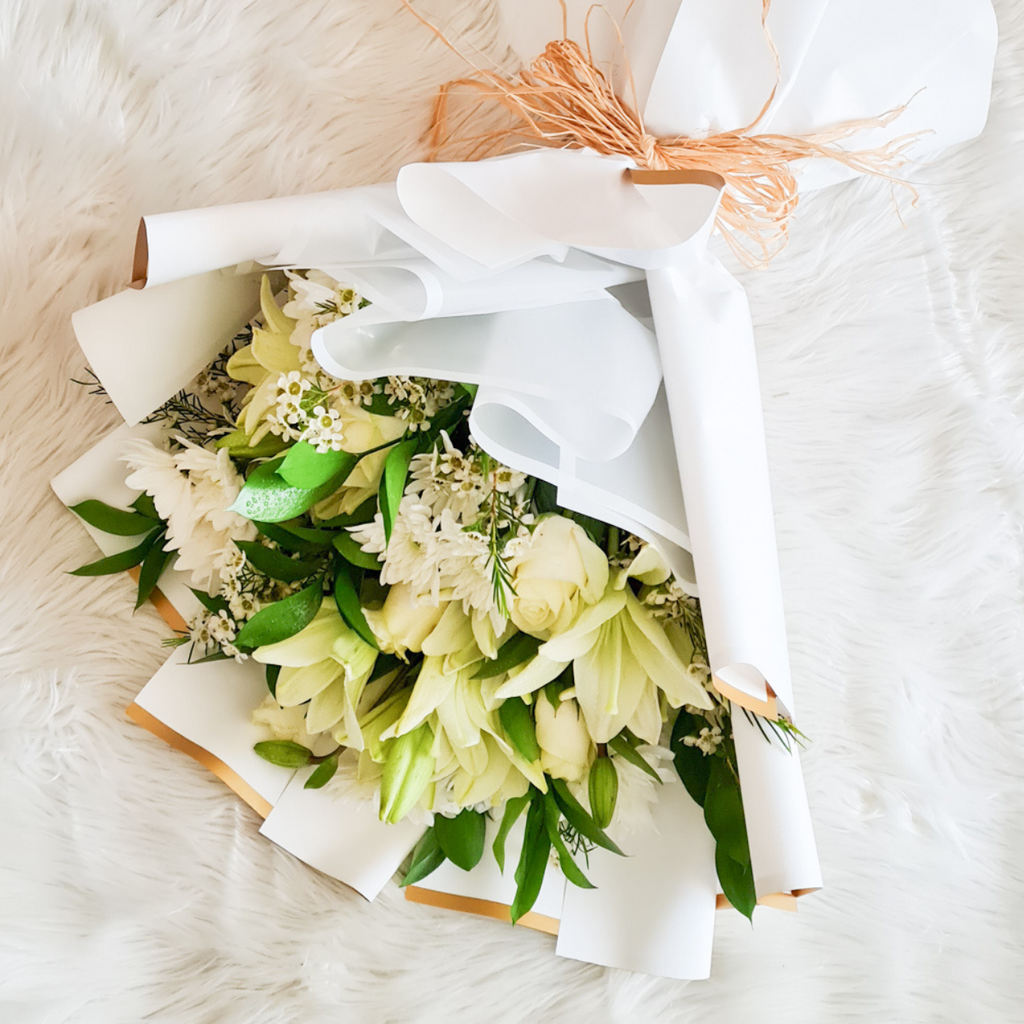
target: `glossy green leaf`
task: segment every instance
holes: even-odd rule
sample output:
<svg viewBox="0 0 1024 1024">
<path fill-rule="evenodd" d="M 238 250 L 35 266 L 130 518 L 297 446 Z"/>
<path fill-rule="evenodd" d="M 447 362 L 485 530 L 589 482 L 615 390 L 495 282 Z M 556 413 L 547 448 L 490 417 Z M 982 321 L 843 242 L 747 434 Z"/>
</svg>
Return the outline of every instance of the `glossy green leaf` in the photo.
<svg viewBox="0 0 1024 1024">
<path fill-rule="evenodd" d="M 413 850 L 412 859 L 408 870 L 399 884 L 403 887 L 419 882 L 439 867 L 446 859 L 433 828 L 429 828 L 424 834 Z"/>
<path fill-rule="evenodd" d="M 191 591 L 196 598 L 207 610 L 215 613 L 222 610 L 227 611 L 229 607 L 227 600 L 221 596 L 214 597 L 203 591 L 189 587 Z"/>
<path fill-rule="evenodd" d="M 541 756 L 541 750 L 536 738 L 536 730 L 532 710 L 520 696 L 505 699 L 499 707 L 499 719 L 511 744 L 529 763 L 538 760 Z"/>
<path fill-rule="evenodd" d="M 100 559 L 70 572 L 71 575 L 91 577 L 125 572 L 141 563 L 162 534 L 159 530 L 155 530 L 139 544 L 132 548 Z"/>
<path fill-rule="evenodd" d="M 293 559 L 280 550 L 269 548 L 257 541 L 235 541 L 236 546 L 245 554 L 248 562 L 258 571 L 269 578 L 287 583 L 297 582 L 307 578 L 318 569 L 320 563 L 310 560 Z"/>
<path fill-rule="evenodd" d="M 596 823 L 570 792 L 564 780 L 551 778 L 550 783 L 554 797 L 567 821 L 574 829 L 591 842 L 620 855 L 624 854 Z"/>
<path fill-rule="evenodd" d="M 435 815 L 433 829 L 441 849 L 445 856 L 457 866 L 466 871 L 470 870 L 478 864 L 482 856 L 485 842 L 486 821 L 485 815 L 470 808 L 466 808 L 454 817 L 446 817 L 440 814 Z"/>
<path fill-rule="evenodd" d="M 107 534 L 130 537 L 144 534 L 155 528 L 157 524 L 153 519 L 140 513 L 114 508 L 99 500 L 87 500 L 68 507 L 87 523 Z"/>
<path fill-rule="evenodd" d="M 331 449 L 321 453 L 314 445 L 304 441 L 300 441 L 289 448 L 277 472 L 291 486 L 313 490 L 335 480 L 335 489 L 343 483 L 360 459 L 359 455 Z"/>
<path fill-rule="evenodd" d="M 711 765 L 704 806 L 704 818 L 709 830 L 719 846 L 730 857 L 741 864 L 749 859 L 749 853 L 740 787 L 735 775 L 724 757 L 708 757 Z"/>
<path fill-rule="evenodd" d="M 510 910 L 513 925 L 532 908 L 540 891 L 547 868 L 550 843 L 546 825 L 545 799 L 539 790 L 534 790 L 527 816 L 523 847 L 515 873 L 516 891 Z"/>
<path fill-rule="evenodd" d="M 303 789 L 319 789 L 326 785 L 336 774 L 338 767 L 338 755 L 334 754 L 325 758 L 308 777 L 304 784 Z"/>
<path fill-rule="evenodd" d="M 474 674 L 473 678 L 480 679 L 491 678 L 506 672 L 533 657 L 537 652 L 543 641 L 526 633 L 521 632 L 516 634 L 499 648 L 496 658 L 489 660 L 485 659 Z"/>
<path fill-rule="evenodd" d="M 374 571 L 380 571 L 382 563 L 378 556 L 371 552 L 365 552 L 348 531 L 337 534 L 333 539 L 333 544 L 338 553 L 351 565 L 364 569 Z"/>
<path fill-rule="evenodd" d="M 501 872 L 504 873 L 505 855 L 505 846 L 508 834 L 515 823 L 531 801 L 531 796 L 529 792 L 523 796 L 512 798 L 506 801 L 504 813 L 499 828 L 492 845 L 493 854 Z"/>
<path fill-rule="evenodd" d="M 608 744 L 613 751 L 631 764 L 643 771 L 661 785 L 662 780 L 655 769 L 649 764 L 622 733 L 611 739 Z"/>
<path fill-rule="evenodd" d="M 402 497 L 404 493 L 410 462 L 416 451 L 419 442 L 414 438 L 399 443 L 389 450 L 386 458 L 379 491 L 379 503 L 383 521 L 386 542 L 389 542 Z"/>
<path fill-rule="evenodd" d="M 156 509 L 152 496 L 143 491 L 131 504 L 131 508 L 141 515 L 160 522 L 160 516 Z"/>
<path fill-rule="evenodd" d="M 366 620 L 359 594 L 359 572 L 340 560 L 335 560 L 334 599 L 339 612 L 345 621 L 366 643 L 379 650 L 379 645 L 376 637 Z"/>
<path fill-rule="evenodd" d="M 320 607 L 323 597 L 322 584 L 318 580 L 303 589 L 261 609 L 241 627 L 235 643 L 239 647 L 254 648 L 279 642 L 296 634 L 312 621 Z"/>
<path fill-rule="evenodd" d="M 136 602 L 135 607 L 136 611 L 151 596 L 164 570 L 176 552 L 163 550 L 164 533 L 161 529 L 158 541 L 150 548 L 142 562 L 139 576 Z"/>
<path fill-rule="evenodd" d="M 273 740 L 256 743 L 253 749 L 261 758 L 271 763 L 282 767 L 296 769 L 308 764 L 313 755 L 309 749 L 295 742 L 282 740 Z"/>
<path fill-rule="evenodd" d="M 281 666 L 271 664 L 267 664 L 265 672 L 266 683 L 270 694 L 276 698 L 276 689 L 277 683 L 281 670 Z"/>
<path fill-rule="evenodd" d="M 294 518 L 308 511 L 313 505 L 334 493 L 341 481 L 330 480 L 314 488 L 297 487 L 289 483 L 277 472 L 284 460 L 278 458 L 259 465 L 249 476 L 230 510 L 251 520 L 261 523 L 280 523 Z"/>
<path fill-rule="evenodd" d="M 378 496 L 372 496 L 365 501 L 353 512 L 336 516 L 326 520 L 317 521 L 319 526 L 326 529 L 339 529 L 368 523 L 373 520 L 377 511 Z"/>
<path fill-rule="evenodd" d="M 559 831 L 561 811 L 557 803 L 550 791 L 544 796 L 545 820 L 545 826 L 549 840 L 556 852 L 561 870 L 568 881 L 580 888 L 589 889 L 595 888 L 572 857 Z"/>
<path fill-rule="evenodd" d="M 757 902 L 751 865 L 748 857 L 745 864 L 732 859 L 719 844 L 715 854 L 716 871 L 724 894 L 729 900 L 733 907 L 750 920 Z"/>
<path fill-rule="evenodd" d="M 685 711 L 680 711 L 672 729 L 670 747 L 674 755 L 674 764 L 676 771 L 692 799 L 700 806 L 704 807 L 713 757 L 704 754 L 698 747 L 685 745 L 685 737 L 699 732 L 700 724 L 703 720 Z"/>
<path fill-rule="evenodd" d="M 244 460 L 259 458 L 266 458 L 276 456 L 288 447 L 288 443 L 278 436 L 270 433 L 266 434 L 256 445 L 251 445 L 245 431 L 236 430 L 219 438 L 216 443 L 217 449 L 226 448 L 232 458 Z"/>
<path fill-rule="evenodd" d="M 198 659 L 192 660 L 190 658 L 189 664 L 194 665 L 204 664 L 214 662 L 228 660 L 229 656 L 221 650 L 217 650 Z"/>
<path fill-rule="evenodd" d="M 260 534 L 270 540 L 274 541 L 283 550 L 305 556 L 320 554 L 332 545 L 329 537 L 326 543 L 302 538 L 292 530 L 280 525 L 254 521 Z"/>
</svg>

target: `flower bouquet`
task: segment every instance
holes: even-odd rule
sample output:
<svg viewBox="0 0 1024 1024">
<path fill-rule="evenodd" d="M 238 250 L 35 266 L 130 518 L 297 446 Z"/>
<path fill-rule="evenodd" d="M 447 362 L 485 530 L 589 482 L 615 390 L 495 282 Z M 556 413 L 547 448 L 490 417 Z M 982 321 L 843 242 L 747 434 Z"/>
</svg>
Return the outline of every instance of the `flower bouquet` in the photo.
<svg viewBox="0 0 1024 1024">
<path fill-rule="evenodd" d="M 101 385 L 127 424 L 53 483 L 105 551 L 78 574 L 135 572 L 138 604 L 154 598 L 175 630 L 171 659 L 128 709 L 136 720 L 209 766 L 265 817 L 263 834 L 372 899 L 400 866 L 407 897 L 557 931 L 560 955 L 676 977 L 707 976 L 715 907 L 786 906 L 821 883 L 799 760 L 754 348 L 744 293 L 706 247 L 717 225 L 747 257 L 782 242 L 801 177 L 818 185 L 859 172 L 890 176 L 927 117 L 946 144 L 981 128 L 993 37 L 988 4 L 948 1 L 920 33 L 908 22 L 891 50 L 853 26 L 864 19 L 848 2 L 706 9 L 651 1 L 623 20 L 635 106 L 623 100 L 622 68 L 564 38 L 518 78 L 484 70 L 460 86 L 504 106 L 541 145 L 478 161 L 407 165 L 394 184 L 144 218 L 136 248 L 133 287 L 76 314 L 75 330 Z M 442 103 L 434 125 L 439 146 L 463 137 Z M 859 87 L 824 96 L 821 81 L 846 74 Z M 956 73 L 931 82 L 937 49 Z M 954 86 L 962 91 L 956 110 L 935 107 Z M 527 35 L 549 33 L 540 7 Z M 929 84 L 928 103 L 898 106 Z"/>
</svg>

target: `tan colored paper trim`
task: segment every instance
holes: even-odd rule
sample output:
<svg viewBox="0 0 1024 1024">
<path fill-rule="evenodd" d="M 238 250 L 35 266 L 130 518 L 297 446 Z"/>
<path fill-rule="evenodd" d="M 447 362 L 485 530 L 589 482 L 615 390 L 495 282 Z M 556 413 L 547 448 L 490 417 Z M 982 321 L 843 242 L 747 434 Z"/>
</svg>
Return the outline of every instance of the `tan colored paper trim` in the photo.
<svg viewBox="0 0 1024 1024">
<path fill-rule="evenodd" d="M 774 721 L 779 719 L 776 696 L 770 685 L 765 684 L 768 696 L 767 701 L 760 701 L 750 695 L 723 682 L 718 676 L 714 674 L 713 683 L 718 692 L 733 703 L 761 716 Z"/>
<path fill-rule="evenodd" d="M 273 806 L 259 794 L 232 769 L 221 760 L 190 740 L 176 732 L 147 711 L 133 702 L 126 710 L 126 716 L 166 743 L 188 755 L 219 778 L 254 810 L 262 817 L 267 818 Z"/>
<path fill-rule="evenodd" d="M 725 179 L 719 174 L 712 171 L 696 169 L 666 169 L 662 170 L 633 168 L 627 172 L 634 185 L 696 184 L 708 186 L 720 190 L 725 187 Z"/>
<path fill-rule="evenodd" d="M 148 277 L 148 238 L 144 219 L 140 219 L 135 249 L 133 258 L 132 275 L 130 283 L 130 287 L 134 289 L 143 289 L 146 285 Z"/>
<path fill-rule="evenodd" d="M 813 890 L 799 890 L 792 893 L 781 893 L 767 894 L 757 900 L 757 905 L 788 912 L 796 913 L 798 909 L 797 898 L 801 894 Z M 716 901 L 716 910 L 729 909 L 733 906 L 724 894 L 718 894 Z"/>
<path fill-rule="evenodd" d="M 443 893 L 410 885 L 405 888 L 405 898 L 412 902 L 487 917 L 507 923 L 511 923 L 510 906 L 492 901 Z M 518 924 L 552 935 L 557 935 L 560 922 L 556 919 L 533 912 L 529 912 L 519 919 Z"/>
</svg>

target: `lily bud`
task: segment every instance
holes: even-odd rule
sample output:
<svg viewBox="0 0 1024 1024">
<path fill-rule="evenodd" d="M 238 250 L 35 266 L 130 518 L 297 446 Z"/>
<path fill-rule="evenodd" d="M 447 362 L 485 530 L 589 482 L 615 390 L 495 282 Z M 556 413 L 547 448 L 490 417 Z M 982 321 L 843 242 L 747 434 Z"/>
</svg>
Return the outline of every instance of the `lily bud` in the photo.
<svg viewBox="0 0 1024 1024">
<path fill-rule="evenodd" d="M 431 752 L 434 739 L 433 733 L 428 724 L 424 723 L 415 729 L 392 740 L 389 746 L 381 778 L 381 793 L 380 820 L 393 824 L 399 821 L 416 805 L 430 781 L 435 771 L 435 761 Z"/>
<path fill-rule="evenodd" d="M 591 767 L 588 784 L 588 793 L 592 816 L 596 824 L 602 829 L 606 829 L 610 824 L 614 815 L 618 792 L 618 774 L 614 763 L 610 757 L 604 756 L 597 759 Z"/>
</svg>

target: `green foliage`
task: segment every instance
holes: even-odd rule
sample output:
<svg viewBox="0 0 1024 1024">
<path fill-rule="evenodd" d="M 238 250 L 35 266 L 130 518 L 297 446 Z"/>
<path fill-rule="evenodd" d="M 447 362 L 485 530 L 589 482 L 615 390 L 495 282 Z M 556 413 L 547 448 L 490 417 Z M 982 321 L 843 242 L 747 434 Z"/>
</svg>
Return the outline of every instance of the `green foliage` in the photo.
<svg viewBox="0 0 1024 1024">
<path fill-rule="evenodd" d="M 382 516 L 386 541 L 389 542 L 405 487 L 410 463 L 417 449 L 419 442 L 414 438 L 399 443 L 392 447 L 386 458 L 379 493 L 379 506 Z"/>
<path fill-rule="evenodd" d="M 513 697 L 504 700 L 499 709 L 499 719 L 511 744 L 527 761 L 534 762 L 540 758 L 541 752 L 536 736 L 535 724 L 531 708 L 519 697 Z"/>
<path fill-rule="evenodd" d="M 334 776 L 338 768 L 338 754 L 336 753 L 324 758 L 306 780 L 303 789 L 319 789 L 326 785 Z"/>
<path fill-rule="evenodd" d="M 280 550 L 269 548 L 259 542 L 251 541 L 234 541 L 235 545 L 245 554 L 248 562 L 259 572 L 272 579 L 287 583 L 297 582 L 306 579 L 316 572 L 320 565 L 317 561 L 296 559 L 291 558 Z"/>
<path fill-rule="evenodd" d="M 130 512 L 115 508 L 99 500 L 87 500 L 70 507 L 71 511 L 75 513 L 87 523 L 107 534 L 130 537 L 145 534 L 159 525 L 159 518 L 151 517 L 138 511 Z"/>
<path fill-rule="evenodd" d="M 605 833 L 570 792 L 564 780 L 551 779 L 551 792 L 566 820 L 573 829 L 590 842 L 619 855 L 623 855 L 621 850 Z"/>
<path fill-rule="evenodd" d="M 300 441 L 288 449 L 277 472 L 290 486 L 306 489 L 315 489 L 335 480 L 344 481 L 350 474 L 360 459 L 360 455 L 331 449 L 321 452 L 313 445 L 305 441 Z"/>
<path fill-rule="evenodd" d="M 100 559 L 70 572 L 71 575 L 88 577 L 121 573 L 141 564 L 149 552 L 163 535 L 161 531 L 155 529 L 145 539 L 133 548 Z"/>
<path fill-rule="evenodd" d="M 364 552 L 349 532 L 344 532 L 334 535 L 333 544 L 336 550 L 349 564 L 371 571 L 379 571 L 382 564 L 378 556 L 371 552 Z"/>
<path fill-rule="evenodd" d="M 308 748 L 292 741 L 278 740 L 258 742 L 253 748 L 255 753 L 272 764 L 287 768 L 296 769 L 307 765 L 313 757 L 312 753 Z"/>
<path fill-rule="evenodd" d="M 531 792 L 531 802 L 527 814 L 524 841 L 519 861 L 515 872 L 516 892 L 510 910 L 513 925 L 534 906 L 545 876 L 551 844 L 547 827 L 544 795 L 534 788 Z"/>
<path fill-rule="evenodd" d="M 268 433 L 255 445 L 250 445 L 248 438 L 244 431 L 236 429 L 218 439 L 216 443 L 217 449 L 226 448 L 232 459 L 245 460 L 272 457 L 277 455 L 286 448 L 288 443 L 276 435 Z"/>
<path fill-rule="evenodd" d="M 276 698 L 276 688 L 281 669 L 281 666 L 270 664 L 266 664 L 265 676 L 268 689 L 271 695 Z"/>
<path fill-rule="evenodd" d="M 347 463 L 335 476 L 312 488 L 295 486 L 284 479 L 278 472 L 284 462 L 285 458 L 278 458 L 258 465 L 249 476 L 230 510 L 258 523 L 280 523 L 297 517 L 308 511 L 313 505 L 334 493 L 343 482 L 351 468 Z"/>
<path fill-rule="evenodd" d="M 312 584 L 297 592 L 260 610 L 242 626 L 235 642 L 237 646 L 251 649 L 279 642 L 296 634 L 312 621 L 320 607 L 323 597 L 322 585 L 317 579 Z"/>
<path fill-rule="evenodd" d="M 492 846 L 492 850 L 500 871 L 504 874 L 505 854 L 505 845 L 509 831 L 530 803 L 532 790 L 522 796 L 509 799 L 506 803 L 501 823 Z"/>
<path fill-rule="evenodd" d="M 662 780 L 654 768 L 643 758 L 624 733 L 621 733 L 609 741 L 608 745 L 613 751 L 631 764 L 639 768 L 661 785 Z"/>
<path fill-rule="evenodd" d="M 162 543 L 165 538 L 165 533 L 161 528 L 156 535 L 156 539 L 145 556 L 142 563 L 138 582 L 137 597 L 135 605 L 136 611 L 150 597 L 156 587 L 160 577 L 169 562 L 175 555 L 175 551 L 165 551 Z"/>
<path fill-rule="evenodd" d="M 553 794 L 549 791 L 543 798 L 545 817 L 545 828 L 549 842 L 555 850 L 558 857 L 560 868 L 568 881 L 581 888 L 594 888 L 593 884 L 587 878 L 572 857 L 561 834 L 560 826 L 561 810 Z"/>
<path fill-rule="evenodd" d="M 335 575 L 333 592 L 336 605 L 343 619 L 363 640 L 374 648 L 379 649 L 378 642 L 365 617 L 359 591 L 359 584 L 361 577 L 361 571 L 338 559 L 335 563 Z"/>
<path fill-rule="evenodd" d="M 491 678 L 504 673 L 533 657 L 537 652 L 543 641 L 526 633 L 521 632 L 516 634 L 499 648 L 496 658 L 491 660 L 485 659 L 472 678 L 479 679 Z"/>
<path fill-rule="evenodd" d="M 711 769 L 710 758 L 697 747 L 685 745 L 684 737 L 697 734 L 705 719 L 681 710 L 673 726 L 670 742 L 670 747 L 674 755 L 674 762 L 677 773 L 691 797 L 699 806 L 703 807 Z"/>
<path fill-rule="evenodd" d="M 403 887 L 419 882 L 430 874 L 445 861 L 446 857 L 441 848 L 434 828 L 430 828 L 423 835 L 413 850 L 411 862 L 405 875 L 399 884 Z"/>
<path fill-rule="evenodd" d="M 486 815 L 466 807 L 456 817 L 446 817 L 440 814 L 435 815 L 433 829 L 441 850 L 449 860 L 465 871 L 469 871 L 478 864 L 483 854 L 486 828 Z"/>
</svg>

